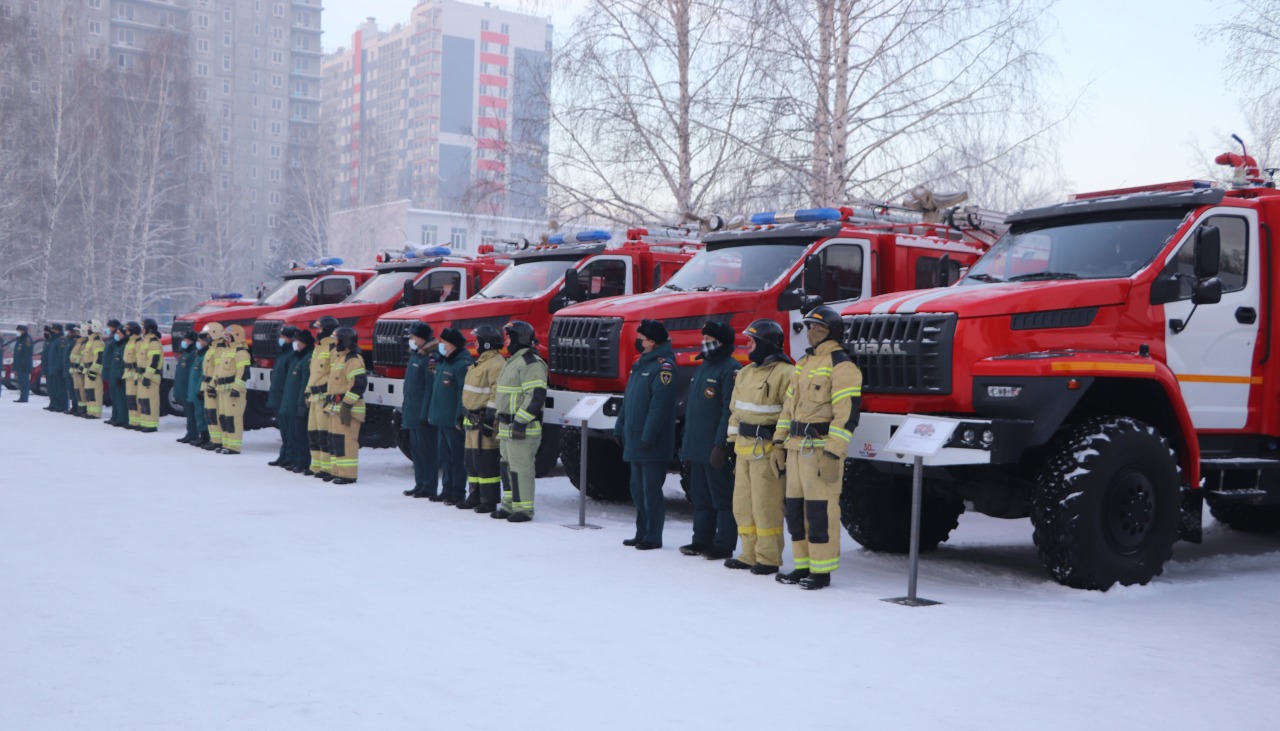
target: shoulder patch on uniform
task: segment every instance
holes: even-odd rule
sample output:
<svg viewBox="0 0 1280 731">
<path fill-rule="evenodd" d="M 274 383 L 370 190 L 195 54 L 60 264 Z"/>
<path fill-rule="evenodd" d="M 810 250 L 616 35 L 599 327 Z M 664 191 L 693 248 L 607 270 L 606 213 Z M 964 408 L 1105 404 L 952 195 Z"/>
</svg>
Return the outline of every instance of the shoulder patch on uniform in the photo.
<svg viewBox="0 0 1280 731">
<path fill-rule="evenodd" d="M 673 371 L 665 367 L 659 371 L 660 382 L 665 386 L 671 384 L 673 379 Z"/>
<path fill-rule="evenodd" d="M 664 370 L 674 370 L 674 364 L 670 361 L 665 359 L 659 358 L 660 367 Z"/>
<path fill-rule="evenodd" d="M 847 351 L 840 349 L 831 353 L 831 361 L 833 365 L 852 361 Z"/>
</svg>

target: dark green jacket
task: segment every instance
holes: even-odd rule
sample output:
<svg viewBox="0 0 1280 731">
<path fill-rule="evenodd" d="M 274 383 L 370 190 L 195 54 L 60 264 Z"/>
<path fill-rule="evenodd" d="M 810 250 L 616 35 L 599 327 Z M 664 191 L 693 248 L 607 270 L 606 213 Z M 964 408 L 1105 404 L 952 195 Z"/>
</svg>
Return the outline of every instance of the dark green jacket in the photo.
<svg viewBox="0 0 1280 731">
<path fill-rule="evenodd" d="M 71 371 L 71 360 L 72 351 L 76 342 L 76 338 L 63 335 L 59 343 L 56 355 L 59 365 L 59 375 L 69 379 Z"/>
<path fill-rule="evenodd" d="M 59 371 L 60 363 L 59 354 L 61 350 L 62 335 L 55 333 L 46 339 L 42 353 L 42 369 L 46 378 L 57 378 L 63 375 L 66 371 Z"/>
<path fill-rule="evenodd" d="M 676 381 L 675 356 L 670 343 L 666 342 L 643 354 L 633 367 L 627 382 L 622 406 L 613 432 L 623 440 L 623 459 L 628 462 L 645 461 L 667 462 L 673 457 L 675 442 L 675 405 L 678 388 Z"/>
<path fill-rule="evenodd" d="M 295 359 L 295 354 L 291 344 L 286 348 L 282 348 L 280 353 L 276 357 L 271 376 L 271 384 L 269 388 L 266 406 L 267 409 L 276 412 L 280 411 L 284 383 L 290 368 Z"/>
<path fill-rule="evenodd" d="M 196 357 L 196 348 L 193 344 L 183 351 L 180 344 L 176 363 L 173 383 L 171 390 L 173 398 L 180 403 L 185 403 L 190 400 L 188 395 L 190 384 L 190 372 L 193 362 Z"/>
<path fill-rule="evenodd" d="M 12 367 L 15 374 L 29 375 L 33 368 L 33 340 L 29 334 L 20 335 L 14 342 L 13 359 Z"/>
<path fill-rule="evenodd" d="M 104 344 L 104 348 L 102 352 L 102 365 L 103 363 L 102 378 L 104 383 L 109 385 L 115 377 L 113 372 L 114 364 L 114 355 L 117 345 L 112 335 L 109 334 L 103 337 Z"/>
<path fill-rule="evenodd" d="M 126 366 L 124 362 L 125 347 L 128 342 L 128 338 L 122 336 L 121 341 L 117 342 L 112 353 L 111 364 L 111 374 L 109 383 L 115 383 L 123 380 L 126 373 Z"/>
<path fill-rule="evenodd" d="M 305 407 L 304 395 L 309 378 L 311 359 L 313 349 L 309 347 L 301 351 L 295 351 L 291 360 L 289 370 L 282 380 L 283 384 L 278 413 L 288 416 L 301 414 Z"/>
<path fill-rule="evenodd" d="M 459 424 L 462 416 L 462 395 L 467 371 L 473 362 L 469 352 L 463 348 L 459 348 L 446 358 L 437 354 L 437 362 L 432 394 L 429 402 L 428 422 L 439 428 L 454 428 Z"/>
<path fill-rule="evenodd" d="M 203 373 L 205 357 L 209 349 L 201 349 L 194 343 L 188 352 L 193 354 L 188 368 L 186 388 L 186 401 L 190 403 L 203 403 L 204 398 L 203 389 Z"/>
<path fill-rule="evenodd" d="M 711 451 L 714 446 L 726 444 L 734 380 L 741 365 L 731 357 L 731 351 L 720 354 L 713 359 L 705 360 L 694 372 L 689 387 L 685 411 L 681 455 L 682 459 L 694 462 L 707 463 L 711 462 Z"/>
<path fill-rule="evenodd" d="M 431 340 L 421 349 L 412 353 L 406 368 L 403 390 L 402 411 L 402 428 L 411 429 L 427 426 L 431 399 L 439 355 L 436 350 L 437 340 Z"/>
</svg>

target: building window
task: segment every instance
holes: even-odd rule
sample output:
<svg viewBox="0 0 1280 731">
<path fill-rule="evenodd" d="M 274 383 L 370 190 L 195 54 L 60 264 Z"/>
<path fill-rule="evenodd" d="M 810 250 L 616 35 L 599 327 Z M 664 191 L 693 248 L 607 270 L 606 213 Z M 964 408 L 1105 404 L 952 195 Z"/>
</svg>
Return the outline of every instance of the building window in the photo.
<svg viewBox="0 0 1280 731">
<path fill-rule="evenodd" d="M 249 193 L 250 203 L 256 203 L 257 201 L 258 193 L 257 189 L 250 189 Z"/>
<path fill-rule="evenodd" d="M 224 46 L 230 47 L 232 44 L 232 35 L 230 31 L 224 31 L 223 38 Z"/>
<path fill-rule="evenodd" d="M 421 226 L 421 244 L 425 246 L 432 246 L 436 244 L 437 238 L 437 226 L 425 224 Z"/>
<path fill-rule="evenodd" d="M 223 8 L 223 18 L 225 22 L 230 22 L 232 18 L 231 17 L 231 8 Z"/>
<path fill-rule="evenodd" d="M 269 194 L 269 201 L 271 205 L 278 205 L 280 202 L 280 195 L 278 191 L 271 191 Z"/>
<path fill-rule="evenodd" d="M 223 91 L 224 95 L 229 95 L 231 92 L 231 81 L 228 79 L 223 79 Z"/>
<path fill-rule="evenodd" d="M 196 40 L 196 48 L 198 53 L 206 54 L 210 52 L 210 47 L 208 39 L 201 38 Z"/>
<path fill-rule="evenodd" d="M 279 159 L 281 154 L 281 146 L 277 144 L 272 144 L 270 150 L 270 155 L 272 159 Z"/>
<path fill-rule="evenodd" d="M 223 55 L 223 61 L 222 66 L 223 70 L 231 70 L 231 57 L 228 55 Z"/>
<path fill-rule="evenodd" d="M 274 214 L 268 214 L 268 227 L 273 229 L 277 227 L 277 216 Z"/>
<path fill-rule="evenodd" d="M 466 228 L 451 227 L 450 246 L 454 251 L 462 251 L 466 249 L 467 232 Z"/>
<path fill-rule="evenodd" d="M 273 16 L 283 18 L 284 16 L 284 7 L 283 3 L 274 3 L 272 13 Z"/>
<path fill-rule="evenodd" d="M 283 52 L 279 50 L 272 50 L 272 63 L 278 65 L 283 65 Z"/>
<path fill-rule="evenodd" d="M 117 28 L 116 33 L 116 43 L 133 46 L 135 37 L 133 29 L 121 28 Z"/>
<path fill-rule="evenodd" d="M 221 130 L 221 136 L 222 142 L 230 144 L 230 127 L 223 127 Z"/>
<path fill-rule="evenodd" d="M 196 18 L 197 22 L 197 27 L 205 29 L 209 28 L 209 16 L 205 14 L 197 14 Z"/>
<path fill-rule="evenodd" d="M 202 62 L 196 64 L 196 75 L 199 77 L 208 77 L 209 71 L 208 64 Z"/>
<path fill-rule="evenodd" d="M 101 35 L 102 28 L 100 21 L 96 20 L 90 20 L 88 23 L 88 29 L 90 34 L 95 35 Z"/>
<path fill-rule="evenodd" d="M 133 20 L 135 16 L 135 12 L 134 8 L 131 4 L 123 3 L 117 6 L 117 11 L 116 16 L 118 19 L 129 20 Z"/>
<path fill-rule="evenodd" d="M 272 168 L 270 172 L 270 177 L 271 181 L 276 183 L 280 182 L 281 178 L 281 172 L 279 168 Z"/>
</svg>

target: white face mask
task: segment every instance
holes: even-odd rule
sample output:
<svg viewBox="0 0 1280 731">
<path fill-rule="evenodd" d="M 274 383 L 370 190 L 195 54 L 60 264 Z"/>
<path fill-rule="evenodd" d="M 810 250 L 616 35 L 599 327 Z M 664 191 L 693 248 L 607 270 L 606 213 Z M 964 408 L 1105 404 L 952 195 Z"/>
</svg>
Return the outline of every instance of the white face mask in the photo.
<svg viewBox="0 0 1280 731">
<path fill-rule="evenodd" d="M 295 340 L 293 343 L 293 348 L 296 352 L 301 352 L 305 347 L 304 342 Z"/>
</svg>

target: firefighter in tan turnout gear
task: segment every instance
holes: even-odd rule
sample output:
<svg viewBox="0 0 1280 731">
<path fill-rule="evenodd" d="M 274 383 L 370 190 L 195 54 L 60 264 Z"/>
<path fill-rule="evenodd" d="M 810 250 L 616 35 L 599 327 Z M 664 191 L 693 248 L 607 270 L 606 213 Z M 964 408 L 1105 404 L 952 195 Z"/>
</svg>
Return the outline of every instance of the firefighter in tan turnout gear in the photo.
<svg viewBox="0 0 1280 731">
<path fill-rule="evenodd" d="M 361 426 L 365 419 L 365 403 L 363 397 L 367 383 L 367 374 L 356 331 L 349 327 L 340 327 L 334 332 L 335 348 L 329 367 L 327 386 L 328 402 L 328 427 L 329 441 L 328 456 L 333 485 L 353 484 L 357 481 L 359 440 Z"/>
<path fill-rule="evenodd" d="M 500 491 L 500 451 L 497 436 L 497 382 L 506 360 L 500 352 L 503 347 L 503 334 L 493 325 L 482 325 L 474 330 L 479 358 L 467 373 L 462 393 L 463 423 L 465 433 L 464 454 L 468 483 L 468 494 L 463 506 L 471 508 L 478 513 L 491 513 L 496 510 Z"/>
<path fill-rule="evenodd" d="M 859 417 L 862 375 L 842 346 L 843 321 L 833 308 L 821 305 L 804 316 L 810 348 L 795 366 L 774 436 L 774 463 L 781 469 L 782 461 L 777 445 L 785 445 L 786 490 L 784 504 L 785 522 L 793 544 L 794 570 L 775 576 L 780 583 L 799 584 L 806 589 L 820 589 L 830 585 L 830 574 L 838 568 L 841 524 L 839 504 L 845 457 Z"/>
<path fill-rule="evenodd" d="M 158 430 L 161 410 L 160 397 L 161 374 L 163 361 L 163 350 L 157 322 L 153 319 L 144 319 L 142 325 L 143 333 L 134 350 L 136 367 L 137 387 L 136 391 L 139 416 L 139 430 L 148 433 L 153 433 Z"/>
<path fill-rule="evenodd" d="M 736 455 L 733 501 L 733 511 L 742 545 L 740 557 L 726 559 L 725 566 L 732 569 L 749 569 L 756 575 L 776 574 L 782 562 L 784 485 L 782 460 L 774 460 L 774 451 L 785 456 L 785 450 L 773 441 L 794 368 L 784 349 L 784 333 L 779 323 L 762 318 L 752 323 L 743 333 L 749 337 L 748 365 L 739 370 L 732 395 L 728 433 Z"/>
<path fill-rule="evenodd" d="M 225 454 L 239 454 L 242 446 L 243 424 L 247 384 L 251 359 L 247 346 L 243 326 L 232 325 L 224 331 L 225 347 L 219 352 L 214 363 L 214 373 L 217 396 L 217 411 L 222 440 L 218 453 Z"/>
<path fill-rule="evenodd" d="M 94 319 L 88 325 L 88 332 L 81 356 L 81 363 L 84 382 L 85 414 L 86 418 L 99 419 L 102 415 L 105 384 L 103 379 L 104 357 L 105 346 L 102 335 L 106 327 Z"/>
<path fill-rule="evenodd" d="M 212 452 L 222 448 L 223 436 L 219 415 L 219 393 L 216 374 L 217 364 L 227 346 L 224 340 L 224 327 L 219 323 L 214 322 L 206 325 L 202 330 L 200 337 L 206 342 L 207 350 L 203 363 L 202 378 L 202 385 L 205 413 L 209 436 L 209 441 L 201 447 Z"/>
<path fill-rule="evenodd" d="M 501 505 L 490 517 L 515 523 L 526 522 L 533 518 L 534 502 L 535 458 L 541 442 L 541 418 L 547 390 L 547 364 L 537 355 L 534 329 L 525 321 L 511 321 L 504 328 L 509 358 L 501 369 L 497 384 L 497 412 L 500 455 L 500 475 L 503 487 Z"/>
<path fill-rule="evenodd" d="M 78 325 L 70 324 L 67 328 L 67 336 L 71 341 L 68 359 L 70 380 L 72 385 L 70 404 L 71 408 L 69 413 L 78 417 L 85 413 L 84 384 L 82 361 L 83 350 L 87 341 Z"/>
<path fill-rule="evenodd" d="M 138 392 L 137 353 L 141 346 L 142 328 L 138 322 L 130 321 L 125 325 L 129 338 L 124 348 L 123 363 L 125 371 L 125 386 L 128 414 L 128 428 L 136 430 L 141 429 L 140 423 L 141 419 L 138 407 Z"/>
<path fill-rule="evenodd" d="M 330 366 L 334 356 L 335 337 L 334 332 L 337 328 L 337 319 L 331 316 L 323 316 L 312 326 L 316 331 L 316 342 L 312 356 L 306 393 L 309 406 L 308 413 L 307 432 L 311 455 L 311 466 L 303 473 L 332 481 L 329 447 L 329 421 L 327 392 Z"/>
</svg>

